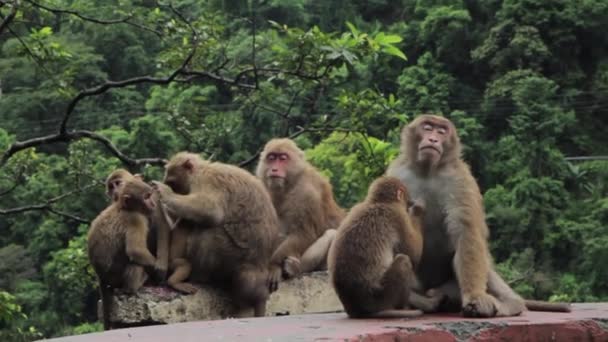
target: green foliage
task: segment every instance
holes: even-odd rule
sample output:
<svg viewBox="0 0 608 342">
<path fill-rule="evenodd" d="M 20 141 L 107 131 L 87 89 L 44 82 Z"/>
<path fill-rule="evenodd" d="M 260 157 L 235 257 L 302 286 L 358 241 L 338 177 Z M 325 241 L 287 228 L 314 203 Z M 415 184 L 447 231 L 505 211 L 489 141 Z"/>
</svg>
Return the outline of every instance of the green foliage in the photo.
<svg viewBox="0 0 608 342">
<path fill-rule="evenodd" d="M 16 19 L 0 35 L 0 149 L 6 150 L 12 142 L 56 133 L 72 99 L 103 84 L 145 76 L 158 81 L 174 75 L 173 83 L 137 83 L 85 98 L 74 106 L 66 130 L 84 129 L 104 136 L 128 158 L 167 158 L 178 150 L 192 150 L 214 160 L 236 164 L 250 162 L 268 138 L 296 135 L 309 160 L 331 179 L 338 202 L 347 208 L 364 198 L 369 183 L 383 172 L 398 152 L 400 128 L 421 112 L 441 113 L 455 122 L 463 146 L 463 153 L 483 191 L 492 252 L 501 273 L 524 296 L 542 299 L 584 301 L 608 300 L 608 238 L 608 161 L 566 161 L 565 156 L 599 156 L 608 154 L 606 95 L 608 91 L 608 3 L 597 0 L 519 0 L 485 1 L 437 0 L 311 1 L 178 0 L 173 2 L 56 0 L 44 5 L 63 12 L 45 11 L 34 2 L 22 1 Z M 86 139 L 42 145 L 15 153 L 0 169 L 0 210 L 35 205 L 34 209 L 0 215 L 0 289 L 0 314 L 3 318 L 0 340 L 24 340 L 97 331 L 95 281 L 85 253 L 86 226 L 108 203 L 101 183 L 112 170 L 121 166 L 155 180 L 162 177 L 162 167 L 124 164 L 102 142 Z M 173 74 L 191 53 L 193 58 L 179 74 Z M 0 8 L 5 19 L 9 5 Z"/>
<path fill-rule="evenodd" d="M 306 151 L 307 159 L 321 170 L 330 180 L 334 187 L 334 193 L 339 204 L 346 207 L 350 207 L 364 198 L 367 192 L 367 188 L 372 181 L 383 174 L 388 164 L 398 154 L 398 149 L 390 144 L 372 137 L 356 133 L 350 134 L 336 132 L 332 134 L 313 148 Z"/>
</svg>

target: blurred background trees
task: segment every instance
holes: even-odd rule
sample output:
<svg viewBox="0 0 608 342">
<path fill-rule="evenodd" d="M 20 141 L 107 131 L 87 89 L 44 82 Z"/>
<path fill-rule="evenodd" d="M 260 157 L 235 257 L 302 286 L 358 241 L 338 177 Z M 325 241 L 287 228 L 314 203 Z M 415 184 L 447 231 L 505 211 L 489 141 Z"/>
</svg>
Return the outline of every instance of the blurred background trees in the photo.
<svg viewBox="0 0 608 342">
<path fill-rule="evenodd" d="M 501 273 L 523 296 L 575 301 L 608 300 L 608 160 L 581 160 L 568 157 L 608 155 L 608 30 L 608 2 L 597 0 L 495 0 L 483 2 L 460 0 L 343 1 L 284 0 L 164 1 L 0 0 L 0 151 L 5 151 L 0 162 L 0 340 L 25 340 L 100 330 L 96 321 L 96 283 L 85 253 L 87 225 L 107 203 L 100 181 L 115 167 L 126 167 L 152 178 L 162 177 L 161 160 L 180 150 L 194 150 L 209 158 L 253 169 L 258 151 L 271 136 L 291 136 L 307 151 L 307 158 L 330 178 L 340 204 L 348 208 L 363 198 L 371 180 L 380 175 L 398 152 L 400 128 L 419 112 L 438 112 L 454 120 L 465 147 L 464 153 L 484 193 L 492 250 Z"/>
</svg>

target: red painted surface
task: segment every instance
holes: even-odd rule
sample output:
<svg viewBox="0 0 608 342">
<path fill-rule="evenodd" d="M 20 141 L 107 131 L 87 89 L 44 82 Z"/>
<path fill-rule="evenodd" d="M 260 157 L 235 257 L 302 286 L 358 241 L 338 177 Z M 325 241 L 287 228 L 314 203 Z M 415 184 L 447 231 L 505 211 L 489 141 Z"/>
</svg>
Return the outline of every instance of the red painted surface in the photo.
<svg viewBox="0 0 608 342">
<path fill-rule="evenodd" d="M 114 330 L 106 332 L 61 338 L 52 341 L 79 342 L 145 341 L 149 342 L 162 341 L 186 342 L 191 341 L 383 341 L 427 341 L 432 342 L 455 341 L 608 341 L 608 303 L 573 304 L 573 313 L 526 312 L 520 316 L 505 318 L 481 319 L 465 319 L 456 314 L 426 315 L 417 319 L 372 319 L 360 320 L 348 319 L 345 314 L 314 314 L 290 316 L 193 322 Z"/>
</svg>

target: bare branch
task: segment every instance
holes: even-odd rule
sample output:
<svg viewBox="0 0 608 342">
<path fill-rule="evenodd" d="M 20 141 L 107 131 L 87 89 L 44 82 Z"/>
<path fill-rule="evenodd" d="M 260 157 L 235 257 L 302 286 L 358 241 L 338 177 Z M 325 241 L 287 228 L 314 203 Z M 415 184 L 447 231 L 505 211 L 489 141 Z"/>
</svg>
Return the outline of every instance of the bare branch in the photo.
<svg viewBox="0 0 608 342">
<path fill-rule="evenodd" d="M 48 208 L 48 211 L 59 216 L 62 216 L 78 222 L 81 223 L 85 224 L 89 224 L 92 220 L 87 220 L 73 214 L 72 214 L 57 210 L 51 207 L 52 208 Z"/>
<path fill-rule="evenodd" d="M 573 157 L 568 157 L 564 158 L 565 160 L 570 161 L 580 161 L 599 160 L 608 160 L 608 156 L 575 156 Z"/>
<path fill-rule="evenodd" d="M 86 138 L 100 142 L 115 156 L 125 164 L 133 167 L 147 164 L 154 165 L 164 165 L 167 160 L 160 158 L 150 158 L 134 159 L 130 158 L 120 151 L 118 149 L 108 138 L 94 132 L 86 130 L 76 130 L 63 133 L 58 133 L 14 143 L 5 151 L 0 160 L 0 166 L 5 164 L 11 156 L 20 151 L 29 148 L 52 143 L 74 141 Z"/>
<path fill-rule="evenodd" d="M 204 78 L 222 82 L 227 84 L 249 89 L 256 89 L 255 85 L 245 83 L 241 83 L 236 79 L 231 79 L 214 73 L 203 71 L 189 70 L 185 70 L 181 73 L 184 75 L 191 76 L 183 80 L 186 81 L 190 81 L 197 78 Z"/>
<path fill-rule="evenodd" d="M 10 10 L 7 16 L 3 18 L 2 22 L 0 22 L 0 34 L 3 34 L 2 33 L 14 19 L 16 15 L 17 11 L 17 9 L 20 4 L 19 0 L 13 0 L 11 6 L 10 5 Z"/>
<path fill-rule="evenodd" d="M 100 182 L 96 182 L 65 193 L 49 199 L 42 203 L 38 204 L 30 205 L 7 209 L 0 209 L 0 215 L 7 215 L 39 210 L 46 210 L 54 214 L 66 217 L 79 222 L 84 223 L 88 223 L 91 221 L 78 217 L 78 216 L 60 211 L 52 207 L 52 205 L 61 200 L 69 196 L 79 193 L 83 192 L 91 188 L 100 184 Z"/>
<path fill-rule="evenodd" d="M 84 15 L 79 12 L 70 10 L 54 8 L 49 7 L 36 2 L 31 0 L 25 0 L 33 6 L 56 14 L 66 14 L 74 16 L 85 21 L 103 25 L 126 24 L 153 33 L 158 36 L 162 38 L 162 33 L 158 31 L 153 29 L 131 21 L 133 14 L 131 14 L 124 18 L 118 19 L 114 19 L 108 20 L 95 18 Z"/>
</svg>

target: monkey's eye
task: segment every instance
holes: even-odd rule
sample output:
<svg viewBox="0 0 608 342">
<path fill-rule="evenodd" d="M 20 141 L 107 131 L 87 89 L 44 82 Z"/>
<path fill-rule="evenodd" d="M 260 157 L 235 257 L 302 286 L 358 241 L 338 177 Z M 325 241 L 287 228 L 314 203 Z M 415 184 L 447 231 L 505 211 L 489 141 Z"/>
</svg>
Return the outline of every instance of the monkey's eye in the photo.
<svg viewBox="0 0 608 342">
<path fill-rule="evenodd" d="M 424 130 L 428 131 L 432 131 L 433 128 L 432 125 L 428 124 L 424 124 L 423 127 Z"/>
<path fill-rule="evenodd" d="M 286 154 L 280 154 L 279 156 L 279 160 L 284 161 L 286 161 L 288 159 L 288 155 Z"/>
<path fill-rule="evenodd" d="M 442 135 L 445 135 L 447 133 L 447 129 L 445 128 L 442 127 L 438 128 L 437 132 Z"/>
<path fill-rule="evenodd" d="M 268 155 L 267 158 L 268 161 L 272 161 L 276 160 L 276 154 L 272 153 Z"/>
</svg>

